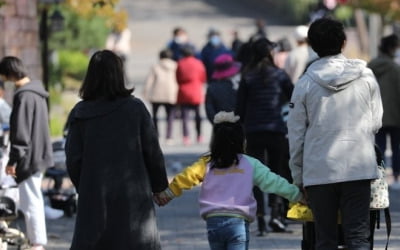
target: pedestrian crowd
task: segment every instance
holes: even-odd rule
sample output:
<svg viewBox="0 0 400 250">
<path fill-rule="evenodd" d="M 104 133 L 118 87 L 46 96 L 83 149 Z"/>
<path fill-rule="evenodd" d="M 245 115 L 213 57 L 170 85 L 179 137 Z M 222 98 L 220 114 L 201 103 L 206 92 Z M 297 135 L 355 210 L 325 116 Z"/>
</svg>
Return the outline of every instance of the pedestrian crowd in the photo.
<svg viewBox="0 0 400 250">
<path fill-rule="evenodd" d="M 206 222 L 206 228 L 210 249 L 248 249 L 250 240 L 249 223 L 257 222 L 258 236 L 264 236 L 269 231 L 284 233 L 291 232 L 285 216 L 292 202 L 309 206 L 314 216 L 315 232 L 315 249 L 324 250 L 337 249 L 339 237 L 337 227 L 339 214 L 347 249 L 370 250 L 371 243 L 369 219 L 371 180 L 378 179 L 375 143 L 384 156 L 388 138 L 392 152 L 393 188 L 399 188 L 400 158 L 400 114 L 397 94 L 400 90 L 400 66 L 393 60 L 400 47 L 400 40 L 395 34 L 383 37 L 379 48 L 380 54 L 368 63 L 362 60 L 346 58 L 342 53 L 346 43 L 346 34 L 343 24 L 331 18 L 321 17 L 307 25 L 298 26 L 293 30 L 294 46 L 286 37 L 275 42 L 270 40 L 264 20 L 256 20 L 256 32 L 246 41 L 241 41 L 237 32 L 231 46 L 225 46 L 219 30 L 213 28 L 208 31 L 206 45 L 198 51 L 182 27 L 173 29 L 173 37 L 159 53 L 159 59 L 149 70 L 143 92 L 144 99 L 152 105 L 149 113 L 143 101 L 131 94 L 135 91 L 125 86 L 124 59 L 119 53 L 108 50 L 99 50 L 92 55 L 79 94 L 81 99 L 70 112 L 65 147 L 67 172 L 79 195 L 76 220 L 71 250 L 100 249 L 161 249 L 154 204 L 164 206 L 187 190 L 201 184 L 201 190 L 198 198 L 200 215 Z M 27 237 L 32 249 L 43 249 L 47 242 L 44 206 L 41 183 L 45 170 L 54 165 L 48 123 L 47 92 L 40 81 L 30 79 L 20 58 L 7 56 L 0 61 L 0 80 L 14 83 L 16 89 L 11 109 L 0 100 L 0 124 L 9 124 L 10 146 L 4 172 L 17 183 L 19 194 L 19 206 L 25 217 Z M 212 124 L 212 135 L 208 151 L 195 162 L 181 171 L 169 183 L 160 143 L 159 110 L 164 107 L 167 121 L 165 140 L 168 144 L 177 143 L 172 132 L 175 118 L 182 121 L 182 144 L 203 143 L 201 108 L 203 103 L 208 121 Z M 191 135 L 189 125 L 193 114 L 196 135 Z M 268 210 L 265 206 L 264 193 L 268 193 Z M 269 210 L 269 222 L 264 220 Z"/>
</svg>

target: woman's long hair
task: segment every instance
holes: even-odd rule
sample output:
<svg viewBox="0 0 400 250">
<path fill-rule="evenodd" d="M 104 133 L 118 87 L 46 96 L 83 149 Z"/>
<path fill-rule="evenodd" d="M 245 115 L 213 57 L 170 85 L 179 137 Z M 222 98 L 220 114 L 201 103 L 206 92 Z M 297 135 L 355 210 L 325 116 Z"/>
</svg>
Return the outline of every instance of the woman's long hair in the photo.
<svg viewBox="0 0 400 250">
<path fill-rule="evenodd" d="M 103 50 L 95 52 L 90 60 L 87 72 L 84 80 L 79 92 L 80 95 L 83 100 L 94 100 L 103 98 L 105 99 L 112 100 L 118 97 L 130 96 L 134 89 L 126 89 L 123 62 L 121 58 L 111 51 L 107 50 Z"/>
<path fill-rule="evenodd" d="M 245 138 L 243 129 L 242 125 L 238 122 L 234 123 L 228 122 L 223 122 L 214 125 L 213 129 L 213 133 L 210 145 L 210 158 L 211 168 L 228 168 L 233 165 L 237 164 L 239 161 L 237 154 L 244 153 L 244 144 Z"/>
<path fill-rule="evenodd" d="M 272 42 L 265 38 L 261 38 L 253 42 L 251 45 L 250 53 L 251 53 L 250 59 L 244 70 L 244 74 L 248 73 L 250 71 L 255 71 L 253 70 L 259 71 L 265 69 L 266 65 L 267 66 L 277 67 L 274 63 L 273 57 L 271 52 L 272 50 L 276 45 L 276 44 Z"/>
</svg>

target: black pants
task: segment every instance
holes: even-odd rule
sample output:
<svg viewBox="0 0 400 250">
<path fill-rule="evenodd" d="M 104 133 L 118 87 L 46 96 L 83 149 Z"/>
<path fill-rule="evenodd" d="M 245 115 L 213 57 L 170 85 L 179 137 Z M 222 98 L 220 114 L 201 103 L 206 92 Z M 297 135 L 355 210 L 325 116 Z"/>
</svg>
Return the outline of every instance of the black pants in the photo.
<svg viewBox="0 0 400 250">
<path fill-rule="evenodd" d="M 246 135 L 247 143 L 247 154 L 259 160 L 268 166 L 271 170 L 273 172 L 280 175 L 285 178 L 290 179 L 290 171 L 288 167 L 288 144 L 285 135 L 286 134 L 266 131 L 265 132 L 249 133 Z M 257 215 L 261 216 L 265 215 L 264 194 L 258 187 L 254 187 L 253 191 L 255 198 L 257 202 Z M 278 203 L 282 203 L 282 199 L 278 196 L 274 194 L 269 194 L 269 206 L 272 207 Z"/>
<path fill-rule="evenodd" d="M 172 126 L 174 118 L 171 116 L 174 105 L 167 103 L 152 103 L 152 112 L 153 122 L 158 133 L 159 135 L 158 124 L 158 111 L 161 106 L 164 106 L 166 114 L 167 127 L 166 136 L 167 139 L 170 139 L 172 135 Z"/>
<path fill-rule="evenodd" d="M 336 250 L 338 245 L 338 234 L 337 230 L 338 218 L 338 211 L 340 211 L 345 243 L 348 250 L 370 250 L 370 244 L 369 240 L 370 230 L 369 224 L 370 216 L 369 210 L 370 196 L 370 180 L 362 180 L 358 181 L 344 182 L 331 184 L 310 186 L 306 187 L 309 200 L 309 205 L 312 210 L 315 222 L 316 242 L 315 250 Z"/>
<path fill-rule="evenodd" d="M 391 126 L 385 126 L 380 129 L 376 135 L 376 142 L 378 145 L 383 155 L 384 156 L 386 149 L 386 138 L 388 134 L 390 138 L 390 139 L 392 154 L 392 160 L 391 164 L 395 180 L 398 180 L 398 178 L 400 174 L 400 146 L 399 148 L 400 142 L 400 128 Z"/>
<path fill-rule="evenodd" d="M 200 113 L 200 105 L 194 105 L 182 104 L 177 107 L 180 109 L 182 121 L 182 126 L 183 134 L 184 138 L 189 136 L 189 131 L 188 124 L 190 119 L 190 115 L 193 110 L 195 117 L 195 122 L 196 136 L 198 137 L 202 135 L 201 132 L 201 125 L 202 119 Z M 174 111 L 173 115 L 175 115 L 176 108 Z"/>
</svg>

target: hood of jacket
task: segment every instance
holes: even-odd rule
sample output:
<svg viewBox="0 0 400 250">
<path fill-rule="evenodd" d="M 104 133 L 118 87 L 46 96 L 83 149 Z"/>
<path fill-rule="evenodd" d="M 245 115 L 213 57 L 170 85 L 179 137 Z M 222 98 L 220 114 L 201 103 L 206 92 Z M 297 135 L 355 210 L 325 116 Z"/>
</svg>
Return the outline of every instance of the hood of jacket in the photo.
<svg viewBox="0 0 400 250">
<path fill-rule="evenodd" d="M 339 91 L 348 87 L 356 79 L 360 78 L 363 72 L 366 67 L 366 62 L 358 59 L 349 59 L 345 58 L 341 53 L 339 55 L 324 57 L 317 60 L 310 65 L 305 74 L 320 85 L 328 89 L 335 91 Z"/>
<path fill-rule="evenodd" d="M 170 59 L 166 58 L 160 60 L 160 64 L 159 64 L 162 69 L 169 70 L 175 70 L 177 66 L 176 62 Z"/>
<path fill-rule="evenodd" d="M 15 91 L 15 95 L 17 95 L 22 92 L 28 91 L 33 92 L 45 98 L 49 97 L 49 95 L 47 91 L 45 90 L 43 85 L 41 81 L 37 80 L 33 80 L 20 87 Z"/>
<path fill-rule="evenodd" d="M 368 65 L 373 71 L 376 76 L 378 78 L 383 75 L 387 72 L 393 70 L 393 64 L 395 64 L 394 59 L 386 55 L 382 54 L 380 54 L 377 58 L 373 59 Z"/>
<path fill-rule="evenodd" d="M 97 117 L 106 115 L 113 112 L 114 111 L 122 105 L 126 103 L 131 97 L 121 97 L 123 98 L 118 98 L 114 100 L 98 99 L 100 100 L 82 101 L 78 103 L 77 103 L 74 109 L 74 117 L 78 119 L 91 119 Z"/>
</svg>

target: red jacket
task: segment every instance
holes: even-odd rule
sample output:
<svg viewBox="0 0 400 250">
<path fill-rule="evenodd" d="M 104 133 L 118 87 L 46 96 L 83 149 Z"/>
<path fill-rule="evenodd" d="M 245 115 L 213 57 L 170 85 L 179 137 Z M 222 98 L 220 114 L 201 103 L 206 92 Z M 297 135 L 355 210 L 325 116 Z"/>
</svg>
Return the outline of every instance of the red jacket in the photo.
<svg viewBox="0 0 400 250">
<path fill-rule="evenodd" d="M 191 55 L 190 57 L 183 58 L 178 61 L 177 74 L 177 80 L 179 87 L 177 100 L 177 104 L 181 104 L 198 105 L 204 102 L 204 91 L 203 87 L 206 80 L 206 73 L 205 68 L 202 62 Z"/>
</svg>

